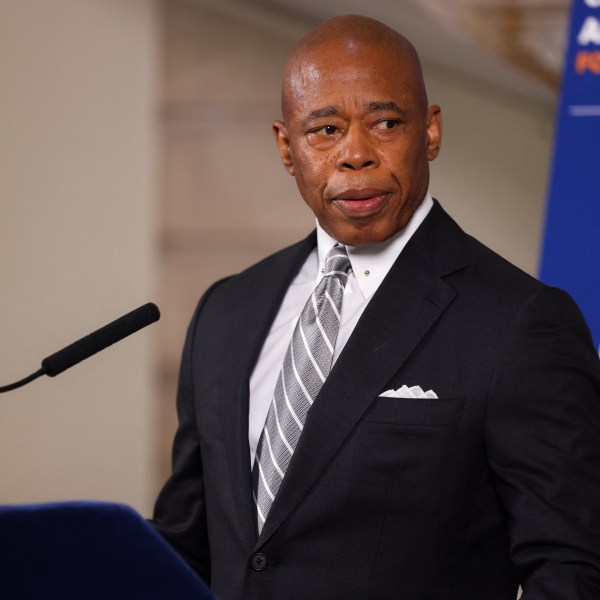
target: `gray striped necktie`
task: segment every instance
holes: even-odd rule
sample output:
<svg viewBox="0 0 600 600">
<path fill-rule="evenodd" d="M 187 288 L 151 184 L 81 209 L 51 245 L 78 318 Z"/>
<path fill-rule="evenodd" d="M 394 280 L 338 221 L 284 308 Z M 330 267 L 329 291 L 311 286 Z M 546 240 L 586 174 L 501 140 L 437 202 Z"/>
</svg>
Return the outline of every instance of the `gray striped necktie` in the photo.
<svg viewBox="0 0 600 600">
<path fill-rule="evenodd" d="M 285 356 L 283 366 L 278 378 L 267 419 L 259 441 L 252 473 L 257 516 L 258 533 L 260 533 L 291 459 L 300 436 L 309 410 L 330 371 L 339 327 L 344 289 L 351 264 L 344 247 L 336 244 L 327 255 L 323 277 L 308 300 L 301 313 Z"/>
</svg>

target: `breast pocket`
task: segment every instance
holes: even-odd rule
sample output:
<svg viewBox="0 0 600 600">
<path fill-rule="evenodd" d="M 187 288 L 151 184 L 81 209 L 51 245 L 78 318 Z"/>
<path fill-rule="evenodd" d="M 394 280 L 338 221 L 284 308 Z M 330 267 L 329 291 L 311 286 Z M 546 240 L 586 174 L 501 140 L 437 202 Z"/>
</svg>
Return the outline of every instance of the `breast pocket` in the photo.
<svg viewBox="0 0 600 600">
<path fill-rule="evenodd" d="M 464 398 L 454 398 L 450 399 L 444 398 L 435 399 L 423 398 L 406 398 L 378 397 L 364 416 L 363 422 L 415 426 L 453 426 L 458 424 L 463 410 Z"/>
</svg>

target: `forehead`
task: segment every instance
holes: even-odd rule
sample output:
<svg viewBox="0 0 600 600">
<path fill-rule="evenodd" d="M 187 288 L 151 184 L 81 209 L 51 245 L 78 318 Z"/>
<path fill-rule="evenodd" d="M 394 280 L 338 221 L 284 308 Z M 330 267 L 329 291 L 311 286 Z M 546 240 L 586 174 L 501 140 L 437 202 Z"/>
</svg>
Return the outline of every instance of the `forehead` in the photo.
<svg viewBox="0 0 600 600">
<path fill-rule="evenodd" d="M 399 105 L 411 105 L 416 102 L 418 83 L 418 72 L 411 60 L 396 49 L 384 46 L 350 44 L 342 45 L 329 44 L 303 53 L 287 68 L 283 84 L 284 105 L 288 112 L 304 112 L 316 105 L 335 105 L 353 103 L 364 105 L 374 102 L 394 102 Z"/>
</svg>

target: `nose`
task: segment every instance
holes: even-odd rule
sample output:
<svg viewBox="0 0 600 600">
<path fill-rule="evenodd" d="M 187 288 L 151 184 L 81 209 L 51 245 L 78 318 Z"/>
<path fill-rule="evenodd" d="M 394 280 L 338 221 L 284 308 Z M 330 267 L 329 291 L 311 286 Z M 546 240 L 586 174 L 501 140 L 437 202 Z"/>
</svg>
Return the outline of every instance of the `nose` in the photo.
<svg viewBox="0 0 600 600">
<path fill-rule="evenodd" d="M 357 170 L 377 166 L 378 162 L 378 158 L 373 145 L 373 141 L 369 138 L 368 132 L 358 125 L 350 128 L 340 142 L 337 164 L 338 169 L 345 170 Z"/>
</svg>

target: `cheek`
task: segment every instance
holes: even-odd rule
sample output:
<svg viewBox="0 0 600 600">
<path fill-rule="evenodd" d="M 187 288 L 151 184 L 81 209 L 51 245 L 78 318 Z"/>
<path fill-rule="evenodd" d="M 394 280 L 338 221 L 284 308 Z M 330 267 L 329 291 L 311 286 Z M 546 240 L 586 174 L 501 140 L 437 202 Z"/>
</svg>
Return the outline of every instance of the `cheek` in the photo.
<svg viewBox="0 0 600 600">
<path fill-rule="evenodd" d="M 418 160 L 413 156 L 399 151 L 397 154 L 388 154 L 385 159 L 388 169 L 398 184 L 404 192 L 409 192 L 423 176 L 423 172 L 428 169 L 428 164 L 426 160 Z"/>
<path fill-rule="evenodd" d="M 308 206 L 314 211 L 318 210 L 320 194 L 318 178 L 309 164 L 306 164 L 302 162 L 296 162 L 294 175 L 297 187 L 302 197 Z"/>
<path fill-rule="evenodd" d="M 295 161 L 295 176 L 298 182 L 298 186 L 303 188 L 308 194 L 320 196 L 325 188 L 328 182 L 335 164 L 333 157 L 328 154 L 324 154 L 314 155 L 314 153 L 305 153 L 300 160 Z"/>
</svg>

